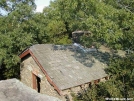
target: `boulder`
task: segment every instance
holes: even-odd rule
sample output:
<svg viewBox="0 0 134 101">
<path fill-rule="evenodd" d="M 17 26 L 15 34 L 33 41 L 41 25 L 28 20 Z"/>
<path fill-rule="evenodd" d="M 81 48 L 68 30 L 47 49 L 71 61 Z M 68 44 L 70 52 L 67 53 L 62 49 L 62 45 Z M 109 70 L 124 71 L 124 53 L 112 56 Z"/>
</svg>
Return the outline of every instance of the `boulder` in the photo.
<svg viewBox="0 0 134 101">
<path fill-rule="evenodd" d="M 29 87 L 28 87 L 18 80 L 16 79 L 7 79 L 9 80 L 4 80 L 0 81 L 0 101 L 61 101 L 61 100 L 55 97 L 50 96 L 43 94 L 38 93 L 37 91 Z"/>
</svg>

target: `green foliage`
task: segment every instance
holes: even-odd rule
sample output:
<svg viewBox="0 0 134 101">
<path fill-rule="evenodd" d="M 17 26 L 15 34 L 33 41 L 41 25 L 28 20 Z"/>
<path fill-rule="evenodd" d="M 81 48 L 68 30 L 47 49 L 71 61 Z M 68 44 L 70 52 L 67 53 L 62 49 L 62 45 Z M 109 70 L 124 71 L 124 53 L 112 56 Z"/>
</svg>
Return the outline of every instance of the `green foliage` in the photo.
<svg viewBox="0 0 134 101">
<path fill-rule="evenodd" d="M 19 78 L 19 64 L 20 58 L 19 60 L 18 54 L 27 47 L 33 44 L 39 43 L 40 44 L 48 43 L 59 44 L 68 44 L 72 43 L 71 38 L 71 33 L 76 30 L 90 31 L 93 33 L 89 36 L 85 35 L 81 37 L 81 42 L 83 46 L 90 47 L 93 45 L 99 46 L 101 44 L 105 44 L 113 49 L 120 49 L 130 51 L 133 53 L 134 45 L 134 14 L 133 7 L 134 9 L 134 4 L 133 0 L 65 0 L 57 0 L 51 1 L 50 6 L 44 8 L 43 13 L 35 13 L 34 11 L 36 7 L 34 1 L 35 0 L 11 0 L 7 2 L 7 0 L 0 0 L 0 10 L 3 10 L 7 12 L 7 15 L 0 14 L 0 74 L 0 79 L 12 78 L 13 77 Z M 77 96 L 74 96 L 74 101 L 104 101 L 106 97 L 133 97 L 134 95 L 133 89 L 134 85 L 134 62 L 133 58 L 134 58 L 133 54 L 129 54 L 122 58 L 116 58 L 112 57 L 111 61 L 107 70 L 105 71 L 112 77 L 107 82 L 99 83 L 98 85 L 94 85 L 87 90 L 82 91 L 82 93 Z"/>
<path fill-rule="evenodd" d="M 0 57 L 3 61 L 2 62 L 1 69 L 2 73 L 1 75 L 4 79 L 14 77 L 19 78 L 19 64 L 18 64 L 20 60 L 18 56 L 19 53 L 27 47 L 33 43 L 34 43 L 30 33 L 27 33 L 23 27 L 23 26 L 26 21 L 26 20 L 30 19 L 31 15 L 33 14 L 32 11 L 34 9 L 31 4 L 31 1 L 26 1 L 24 0 L 23 2 L 12 0 L 10 3 L 12 5 L 7 5 L 8 7 L 8 9 L 5 9 L 6 6 L 1 5 L 2 9 L 8 10 L 6 11 L 9 12 L 8 15 L 0 17 L 0 52 Z M 5 2 L 5 3 L 9 3 L 9 2 Z"/>
<path fill-rule="evenodd" d="M 132 0 L 104 0 L 102 1 L 109 5 L 111 5 L 117 9 L 125 9 L 127 11 L 134 13 L 134 8 L 133 10 L 134 6 L 134 1 Z"/>
<path fill-rule="evenodd" d="M 134 55 L 130 54 L 132 55 L 127 57 L 121 58 L 116 58 L 118 59 L 113 58 L 111 61 L 109 68 L 107 70 L 110 75 L 112 75 L 112 77 L 115 81 L 115 84 L 119 86 L 120 91 L 123 97 L 124 97 L 128 96 L 126 97 L 131 98 L 133 96 L 134 96 L 133 90 L 134 88 L 133 77 L 134 79 L 134 62 L 133 58 L 134 60 Z"/>
<path fill-rule="evenodd" d="M 52 2 L 51 2 L 50 6 L 45 9 L 44 10 L 44 16 L 45 14 L 47 18 L 51 19 L 49 24 L 48 23 L 48 27 L 49 31 L 53 33 L 52 30 L 52 28 L 54 32 L 58 31 L 64 33 L 64 32 L 69 35 L 69 38 L 71 36 L 71 32 L 77 30 L 87 30 L 92 32 L 93 34 L 92 40 L 97 43 L 104 44 L 104 42 L 108 46 L 114 49 L 120 49 L 131 48 L 129 47 L 133 44 L 133 40 L 132 39 L 134 38 L 132 33 L 133 31 L 133 24 L 134 18 L 133 20 L 134 14 L 130 12 L 129 12 L 123 8 L 119 8 L 118 6 L 120 5 L 115 1 L 117 0 L 112 1 L 112 0 L 107 1 L 107 0 L 81 0 L 66 0 L 68 1 L 60 0 L 56 0 Z M 83 38 L 82 41 L 83 41 L 85 46 L 90 43 L 91 39 L 87 40 L 87 38 Z M 57 26 L 55 27 L 51 27 L 56 24 L 54 23 L 59 23 L 58 27 L 62 29 L 62 32 L 59 28 L 57 31 Z M 124 1 L 125 4 L 133 4 L 133 2 L 129 1 L 130 2 Z M 128 40 L 128 37 L 130 41 L 125 41 Z M 62 27 L 60 26 L 61 24 L 62 26 Z M 55 35 L 59 33 L 57 32 L 57 33 Z M 62 34 L 63 33 L 59 34 L 62 35 Z M 50 29 L 49 27 L 50 25 Z"/>
<path fill-rule="evenodd" d="M 24 25 L 22 26 L 24 30 L 24 32 L 30 33 L 32 37 L 32 38 L 35 42 L 36 43 L 42 44 L 43 43 L 47 43 L 49 40 L 49 35 L 48 35 L 46 30 L 47 22 L 46 24 L 47 21 L 44 16 L 43 14 L 37 13 L 35 15 L 34 13 L 30 19 L 25 21 Z"/>
<path fill-rule="evenodd" d="M 69 26 L 69 24 L 67 20 L 68 18 L 66 17 L 70 16 L 66 13 L 62 13 L 65 12 L 63 8 L 62 10 L 62 8 L 64 4 L 63 5 L 59 5 L 64 2 L 63 1 L 59 1 L 61 0 L 57 1 L 51 2 L 51 5 L 48 7 L 44 9 L 43 14 L 44 14 L 46 19 L 47 19 L 46 31 L 50 37 L 50 43 L 59 44 L 70 44 L 71 42 L 72 41 L 68 38 L 70 38 L 70 33 L 73 31 L 70 31 L 68 24 Z M 65 14 L 67 15 L 64 15 Z"/>
</svg>

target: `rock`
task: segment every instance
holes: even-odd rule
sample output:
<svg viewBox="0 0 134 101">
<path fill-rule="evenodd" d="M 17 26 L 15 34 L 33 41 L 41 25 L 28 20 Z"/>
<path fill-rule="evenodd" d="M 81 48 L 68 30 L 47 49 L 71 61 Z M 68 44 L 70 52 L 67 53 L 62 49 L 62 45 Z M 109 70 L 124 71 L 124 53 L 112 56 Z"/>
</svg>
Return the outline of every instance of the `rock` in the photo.
<svg viewBox="0 0 134 101">
<path fill-rule="evenodd" d="M 61 101 L 61 100 L 55 97 L 50 96 L 43 94 L 37 93 L 37 91 L 32 89 L 33 88 L 28 87 L 19 81 L 20 80 L 14 79 L 7 79 L 9 80 L 4 80 L 0 81 L 0 101 Z"/>
</svg>

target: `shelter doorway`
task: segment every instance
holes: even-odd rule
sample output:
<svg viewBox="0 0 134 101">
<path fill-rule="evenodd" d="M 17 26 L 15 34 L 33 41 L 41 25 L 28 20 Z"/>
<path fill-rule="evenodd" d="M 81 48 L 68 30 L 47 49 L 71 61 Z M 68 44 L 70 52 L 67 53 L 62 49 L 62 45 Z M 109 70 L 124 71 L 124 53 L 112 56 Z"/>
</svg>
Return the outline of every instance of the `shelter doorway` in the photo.
<svg viewBox="0 0 134 101">
<path fill-rule="evenodd" d="M 37 90 L 38 93 L 40 93 L 40 87 L 41 79 L 39 77 L 32 73 L 33 83 L 32 81 L 33 87 L 33 89 Z"/>
<path fill-rule="evenodd" d="M 36 77 L 37 89 L 38 93 L 40 93 L 40 86 L 41 80 L 37 75 Z"/>
</svg>

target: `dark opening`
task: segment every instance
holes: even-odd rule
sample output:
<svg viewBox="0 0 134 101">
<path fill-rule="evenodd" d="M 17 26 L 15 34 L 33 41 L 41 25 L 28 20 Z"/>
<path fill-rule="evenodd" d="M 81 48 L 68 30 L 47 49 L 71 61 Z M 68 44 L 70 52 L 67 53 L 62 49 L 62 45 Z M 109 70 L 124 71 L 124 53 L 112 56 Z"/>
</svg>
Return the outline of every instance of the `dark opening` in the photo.
<svg viewBox="0 0 134 101">
<path fill-rule="evenodd" d="M 65 95 L 66 101 L 70 101 L 70 99 L 68 95 L 67 94 Z"/>
<path fill-rule="evenodd" d="M 37 83 L 37 90 L 40 94 L 40 85 L 41 79 L 37 76 L 36 75 Z"/>
</svg>

